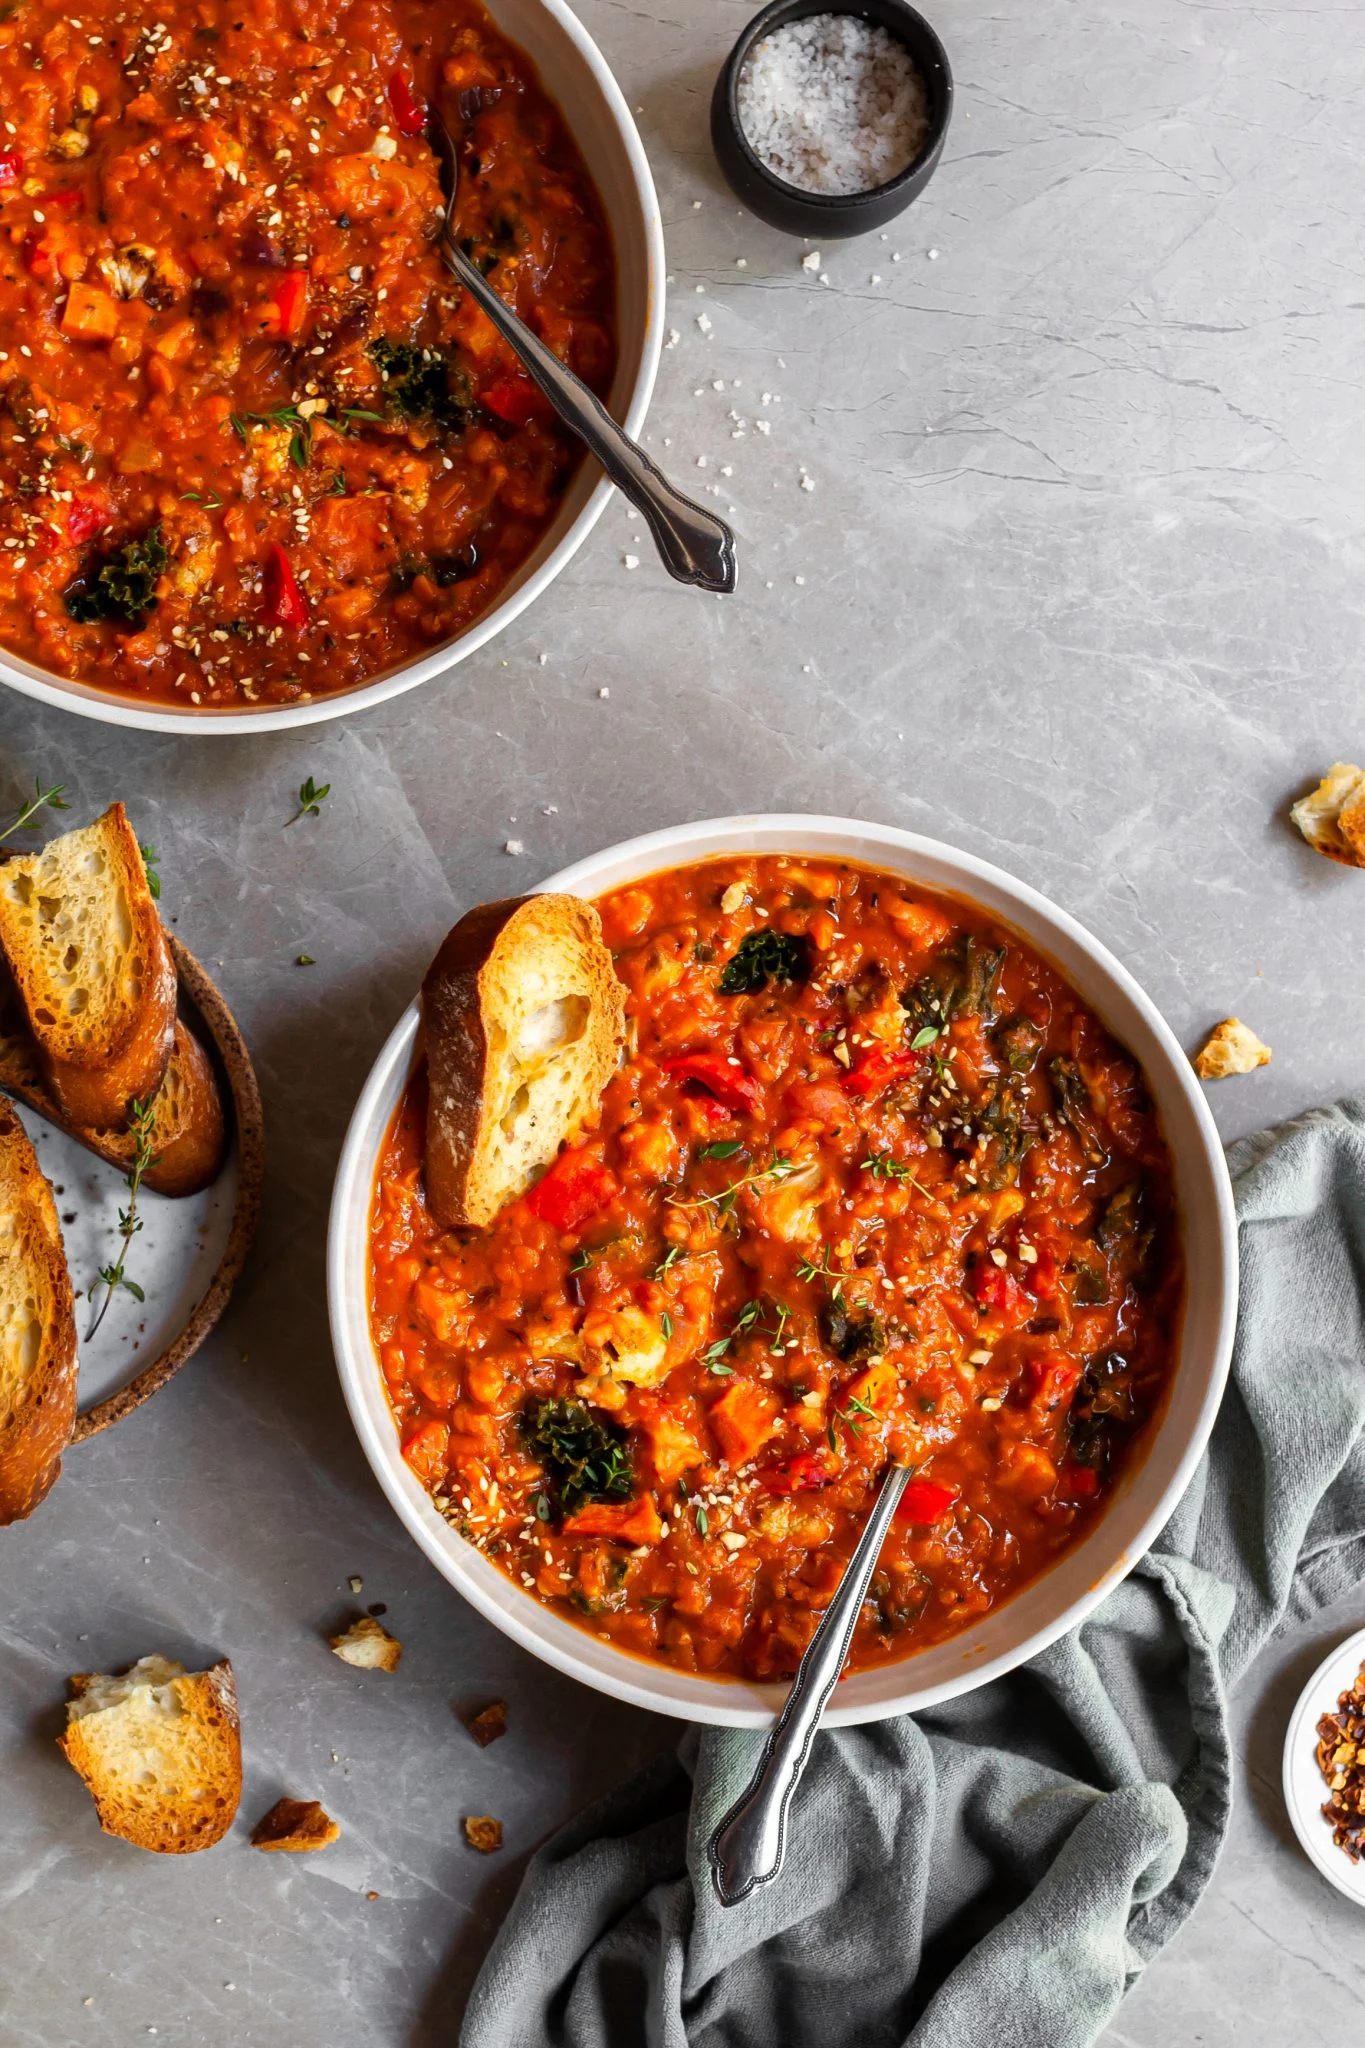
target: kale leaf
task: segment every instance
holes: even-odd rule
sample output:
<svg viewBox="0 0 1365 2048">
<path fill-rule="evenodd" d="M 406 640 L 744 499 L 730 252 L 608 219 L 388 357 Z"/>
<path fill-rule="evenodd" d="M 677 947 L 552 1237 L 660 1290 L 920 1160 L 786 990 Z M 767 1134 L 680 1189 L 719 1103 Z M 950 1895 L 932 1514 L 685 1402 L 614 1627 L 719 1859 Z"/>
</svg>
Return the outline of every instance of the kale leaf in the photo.
<svg viewBox="0 0 1365 2048">
<path fill-rule="evenodd" d="M 155 586 L 167 568 L 169 557 L 159 525 L 153 525 L 143 537 L 106 556 L 95 570 L 85 572 L 68 586 L 64 597 L 69 615 L 82 624 L 108 619 L 135 626 L 156 605 Z"/>
<path fill-rule="evenodd" d="M 371 343 L 368 353 L 384 380 L 384 394 L 389 410 L 407 419 L 432 419 L 436 424 L 455 430 L 464 428 L 471 418 L 473 398 L 467 375 L 439 351 L 382 337 Z"/>
<path fill-rule="evenodd" d="M 629 1499 L 633 1489 L 631 1461 L 623 1432 L 593 1416 L 582 1402 L 565 1398 L 546 1398 L 526 1407 L 520 1425 L 530 1449 L 548 1470 L 564 1514 L 571 1515 L 587 1502 Z"/>
<path fill-rule="evenodd" d="M 725 994 L 758 992 L 770 981 L 793 983 L 808 980 L 811 969 L 809 940 L 803 935 L 789 935 L 769 929 L 750 932 L 742 941 L 721 975 L 719 990 Z"/>
</svg>

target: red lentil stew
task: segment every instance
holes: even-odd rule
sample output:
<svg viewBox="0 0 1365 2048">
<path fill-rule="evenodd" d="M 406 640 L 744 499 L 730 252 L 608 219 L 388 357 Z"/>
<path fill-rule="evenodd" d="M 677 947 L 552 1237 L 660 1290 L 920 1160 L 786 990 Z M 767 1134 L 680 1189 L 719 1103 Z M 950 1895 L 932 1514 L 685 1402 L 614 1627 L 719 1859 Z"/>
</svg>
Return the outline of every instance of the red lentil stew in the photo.
<svg viewBox="0 0 1365 2048">
<path fill-rule="evenodd" d="M 526 58 L 498 34 L 478 0 L 180 0 L 72 15 L 58 0 L 18 0 L 0 15 L 0 643 L 44 667 L 129 696 L 209 707 L 283 704 L 356 685 L 461 632 L 490 604 L 550 524 L 579 454 L 492 327 L 444 269 L 432 242 L 442 206 L 436 164 L 423 135 L 426 99 L 435 94 L 462 136 L 461 223 L 467 250 L 552 349 L 604 394 L 614 373 L 615 262 L 600 202 L 579 154 Z"/>
<path fill-rule="evenodd" d="M 598 904 L 627 998 L 628 1054 L 605 1093 L 600 1127 L 482 1232 L 442 1234 L 428 1217 L 421 1180 L 424 1078 L 416 1073 L 385 1144 L 373 1208 L 371 1294 L 375 1339 L 406 1458 L 453 1524 L 526 1590 L 625 1649 L 689 1670 L 767 1680 L 791 1674 L 837 1582 L 889 1455 L 916 1468 L 858 1625 L 852 1667 L 898 1657 L 948 1636 L 1019 1590 L 1091 1526 L 1167 1390 L 1184 1290 L 1169 1155 L 1138 1068 L 1051 965 L 974 909 L 856 865 L 764 856 L 685 867 L 615 891 Z"/>
</svg>

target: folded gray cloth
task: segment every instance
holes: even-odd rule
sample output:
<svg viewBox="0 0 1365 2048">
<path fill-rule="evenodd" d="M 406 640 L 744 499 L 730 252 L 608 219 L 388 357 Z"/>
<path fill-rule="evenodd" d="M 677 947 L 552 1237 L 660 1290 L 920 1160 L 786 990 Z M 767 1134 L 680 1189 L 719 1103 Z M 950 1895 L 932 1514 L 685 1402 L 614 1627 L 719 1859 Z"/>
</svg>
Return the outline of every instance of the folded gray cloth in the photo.
<svg viewBox="0 0 1365 2048">
<path fill-rule="evenodd" d="M 1150 1554 L 1084 1625 L 1013 1675 L 921 1715 L 822 1735 L 799 1794 L 785 1873 L 740 1908 L 719 1908 L 707 1880 L 706 1839 L 751 1772 L 761 1736 L 748 1731 L 692 1731 L 681 1748 L 560 1832 L 537 1855 L 477 1982 L 466 2017 L 462 2048 L 628 2048 L 977 2048 L 1083 2048 L 1103 2029 L 1136 1976 L 1180 1927 L 1207 1885 L 1229 1822 L 1231 1775 L 1226 1692 L 1281 1621 L 1309 1616 L 1365 1573 L 1365 1100 L 1308 1116 L 1233 1149 L 1242 1256 L 1242 1306 L 1232 1378 L 1206 1459 Z"/>
</svg>

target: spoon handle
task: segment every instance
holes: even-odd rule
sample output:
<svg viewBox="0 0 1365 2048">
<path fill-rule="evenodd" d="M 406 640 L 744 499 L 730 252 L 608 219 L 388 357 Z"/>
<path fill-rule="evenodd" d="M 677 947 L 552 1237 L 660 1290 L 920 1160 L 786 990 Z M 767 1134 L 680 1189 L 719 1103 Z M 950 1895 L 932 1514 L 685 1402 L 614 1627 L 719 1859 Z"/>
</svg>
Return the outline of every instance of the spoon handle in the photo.
<svg viewBox="0 0 1365 2048">
<path fill-rule="evenodd" d="M 644 452 L 611 417 L 594 393 L 521 321 L 462 250 L 446 226 L 438 243 L 444 260 L 519 357 L 535 384 L 596 458 L 610 478 L 647 521 L 664 565 L 677 581 L 727 595 L 736 589 L 737 569 L 734 535 L 724 522 L 677 491 Z"/>
<path fill-rule="evenodd" d="M 782 1713 L 768 1736 L 750 1784 L 718 1825 L 708 1848 L 713 1887 L 722 1906 L 736 1905 L 779 1874 L 785 1857 L 788 1809 L 806 1764 L 819 1722 L 848 1653 L 858 1615 L 895 1509 L 911 1474 L 907 1467 L 891 1466 L 885 1476 L 874 1509 L 850 1558 L 842 1580 L 802 1658 Z"/>
</svg>

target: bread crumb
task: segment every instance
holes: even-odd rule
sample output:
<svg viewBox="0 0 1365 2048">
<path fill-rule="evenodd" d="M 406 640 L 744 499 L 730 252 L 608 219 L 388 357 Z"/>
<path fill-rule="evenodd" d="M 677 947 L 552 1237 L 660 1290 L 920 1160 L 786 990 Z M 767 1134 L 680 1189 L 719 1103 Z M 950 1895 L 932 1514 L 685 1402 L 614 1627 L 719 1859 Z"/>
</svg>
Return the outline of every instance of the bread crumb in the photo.
<svg viewBox="0 0 1365 2048">
<path fill-rule="evenodd" d="M 622 556 L 622 564 L 628 570 L 633 570 L 639 567 L 639 557 L 633 554 L 627 553 Z"/>
<path fill-rule="evenodd" d="M 1350 866 L 1365 867 L 1365 772 L 1353 764 L 1336 762 L 1312 792 L 1297 801 L 1291 809 L 1291 819 L 1311 847 L 1324 856 Z"/>
<path fill-rule="evenodd" d="M 1236 1018 L 1228 1018 L 1218 1025 L 1194 1061 L 1195 1071 L 1201 1079 L 1210 1080 L 1248 1073 L 1271 1062 L 1271 1051 L 1252 1030 Z"/>
<path fill-rule="evenodd" d="M 503 850 L 505 854 L 512 856 L 520 856 L 525 852 L 524 843 L 520 839 L 510 838 L 504 842 Z"/>
<path fill-rule="evenodd" d="M 342 1635 L 329 1638 L 329 1645 L 335 1655 L 355 1668 L 378 1669 L 392 1673 L 397 1667 L 402 1655 L 402 1645 L 371 1616 L 358 1618 Z"/>
<path fill-rule="evenodd" d="M 307 1852 L 327 1847 L 338 1839 L 341 1829 L 317 1801 L 298 1801 L 286 1797 L 280 1799 L 257 1824 L 251 1835 L 251 1844 L 263 1851 Z"/>
<path fill-rule="evenodd" d="M 507 1732 L 508 1714 L 506 1703 L 500 1700 L 492 1703 L 471 1718 L 466 1725 L 470 1734 L 480 1747 L 486 1747 L 503 1736 Z"/>
<path fill-rule="evenodd" d="M 464 1829 L 469 1845 L 486 1855 L 501 1849 L 503 1834 L 501 1821 L 489 1816 L 473 1816 L 465 1818 Z"/>
<path fill-rule="evenodd" d="M 808 252 L 801 258 L 801 268 L 808 273 L 818 273 L 821 266 L 821 252 L 817 248 Z"/>
</svg>

